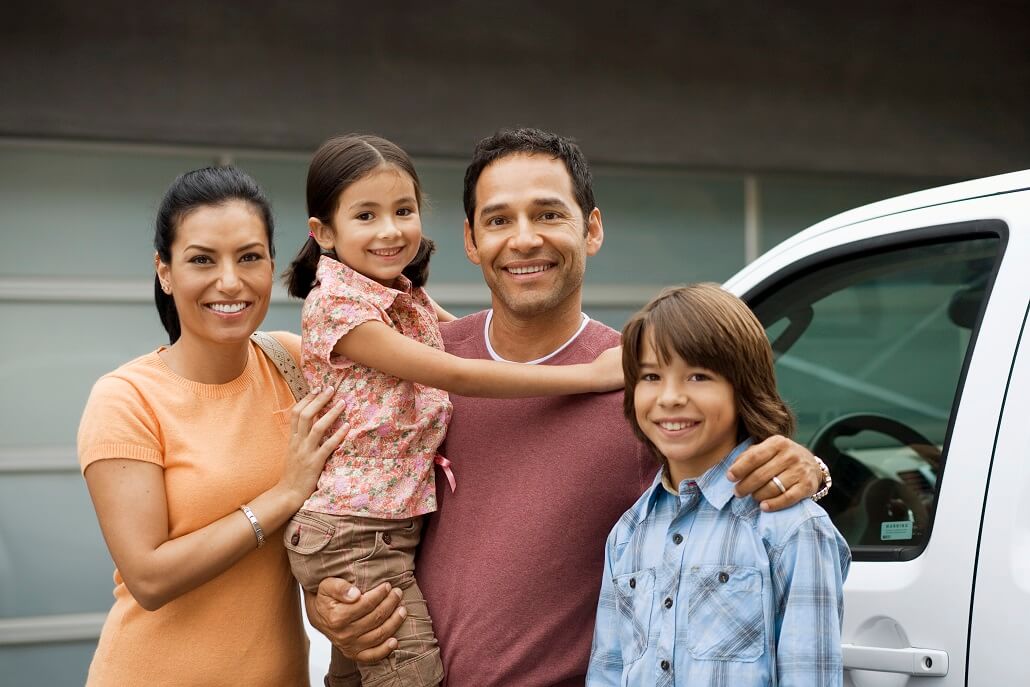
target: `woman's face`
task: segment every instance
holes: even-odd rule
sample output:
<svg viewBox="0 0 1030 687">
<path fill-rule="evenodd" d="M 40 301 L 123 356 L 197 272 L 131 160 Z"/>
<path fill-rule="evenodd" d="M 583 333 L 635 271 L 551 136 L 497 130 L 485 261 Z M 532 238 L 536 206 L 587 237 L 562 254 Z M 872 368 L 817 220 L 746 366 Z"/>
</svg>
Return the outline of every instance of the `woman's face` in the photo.
<svg viewBox="0 0 1030 687">
<path fill-rule="evenodd" d="M 260 215 L 248 202 L 231 201 L 220 205 L 201 207 L 187 214 L 178 224 L 169 265 L 156 259 L 157 272 L 163 287 L 174 299 L 184 337 L 192 337 L 215 343 L 232 343 L 246 340 L 258 327 L 267 313 L 274 273 L 266 228 Z"/>
</svg>

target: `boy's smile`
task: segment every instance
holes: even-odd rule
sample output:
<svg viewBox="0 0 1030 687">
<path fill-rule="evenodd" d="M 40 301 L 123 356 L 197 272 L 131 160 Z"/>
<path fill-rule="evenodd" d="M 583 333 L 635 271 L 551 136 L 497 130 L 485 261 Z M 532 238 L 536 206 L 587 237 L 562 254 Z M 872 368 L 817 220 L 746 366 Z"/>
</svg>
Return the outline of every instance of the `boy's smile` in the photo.
<svg viewBox="0 0 1030 687">
<path fill-rule="evenodd" d="M 652 332 L 648 329 L 641 338 L 640 375 L 634 385 L 634 403 L 637 424 L 666 460 L 673 483 L 677 485 L 684 479 L 699 476 L 726 456 L 737 444 L 737 416 L 733 386 L 723 377 L 710 370 L 689 364 L 673 353 L 668 361 L 661 362 L 651 342 Z"/>
</svg>

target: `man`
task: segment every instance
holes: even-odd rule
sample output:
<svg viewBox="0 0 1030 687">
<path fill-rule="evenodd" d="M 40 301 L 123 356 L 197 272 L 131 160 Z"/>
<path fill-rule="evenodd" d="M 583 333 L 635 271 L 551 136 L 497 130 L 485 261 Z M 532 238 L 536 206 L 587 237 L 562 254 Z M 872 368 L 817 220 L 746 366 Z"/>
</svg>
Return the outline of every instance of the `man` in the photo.
<svg viewBox="0 0 1030 687">
<path fill-rule="evenodd" d="M 458 490 L 439 489 L 439 510 L 429 518 L 415 573 L 428 604 L 443 654 L 447 684 L 452 687 L 508 685 L 582 685 L 587 666 L 607 532 L 652 480 L 658 464 L 633 435 L 622 415 L 622 392 L 555 398 L 511 400 L 473 399 L 452 395 L 454 414 L 442 452 L 454 463 Z M 447 351 L 464 357 L 491 358 L 531 364 L 569 364 L 587 361 L 619 342 L 619 333 L 586 317 L 580 309 L 586 260 L 600 250 L 604 236 L 601 214 L 594 202 L 589 167 L 577 146 L 566 138 L 532 129 L 500 132 L 478 144 L 465 176 L 465 247 L 468 258 L 480 267 L 491 292 L 492 309 L 442 325 Z M 389 654 L 396 642 L 391 637 L 405 614 L 386 584 L 360 595 L 343 580 L 326 580 L 307 605 L 312 623 L 329 636 L 340 651 L 359 660 L 376 660 Z M 753 493 L 776 510 L 814 494 L 822 477 L 817 461 L 802 446 L 776 436 L 749 450 L 734 466 L 738 494 Z M 775 477 L 787 488 L 784 494 L 770 481 Z"/>
</svg>

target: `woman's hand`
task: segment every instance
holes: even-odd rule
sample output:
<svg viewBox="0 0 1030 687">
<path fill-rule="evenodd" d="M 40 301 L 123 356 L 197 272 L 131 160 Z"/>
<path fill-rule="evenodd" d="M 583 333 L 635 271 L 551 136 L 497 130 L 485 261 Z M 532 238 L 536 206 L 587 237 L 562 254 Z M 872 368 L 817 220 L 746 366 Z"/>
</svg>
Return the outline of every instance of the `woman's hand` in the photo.
<svg viewBox="0 0 1030 687">
<path fill-rule="evenodd" d="M 130 592 L 143 608 L 151 611 L 192 590 L 223 572 L 255 548 L 255 533 L 247 519 L 235 507 L 222 517 L 194 531 L 171 539 L 163 468 L 158 465 L 138 460 L 118 458 L 98 461 L 86 468 L 85 476 L 104 536 L 115 563 Z M 342 441 L 348 430 L 346 423 L 323 442 L 323 437 L 345 408 L 342 401 L 316 420 L 317 414 L 331 401 L 333 389 L 326 389 L 318 394 L 310 394 L 295 405 L 291 418 L 291 435 L 283 474 L 276 486 L 249 499 L 249 506 L 266 532 L 276 531 L 294 514 L 314 489 L 326 459 Z"/>
<path fill-rule="evenodd" d="M 596 385 L 595 392 L 607 392 L 622 389 L 625 385 L 622 363 L 622 349 L 620 345 L 609 349 L 600 354 L 589 366 Z"/>
<path fill-rule="evenodd" d="M 284 471 L 278 486 L 291 496 L 298 509 L 316 488 L 317 481 L 327 459 L 342 442 L 349 430 L 349 425 L 345 422 L 330 437 L 325 435 L 347 407 L 345 400 L 341 398 L 318 419 L 318 414 L 329 404 L 334 392 L 333 386 L 322 389 L 312 389 L 308 395 L 296 403 L 291 412 L 291 432 Z"/>
</svg>

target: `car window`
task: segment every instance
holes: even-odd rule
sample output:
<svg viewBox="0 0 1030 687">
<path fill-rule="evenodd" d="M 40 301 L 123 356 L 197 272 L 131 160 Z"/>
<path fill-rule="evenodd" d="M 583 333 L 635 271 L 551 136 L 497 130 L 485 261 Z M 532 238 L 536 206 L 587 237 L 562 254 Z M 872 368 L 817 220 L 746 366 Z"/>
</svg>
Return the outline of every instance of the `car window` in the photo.
<svg viewBox="0 0 1030 687">
<path fill-rule="evenodd" d="M 834 487 L 821 502 L 859 559 L 882 558 L 909 559 L 919 555 L 929 538 L 936 494 L 942 480 L 950 423 L 974 332 L 992 280 L 1002 243 L 998 236 L 982 236 L 831 256 L 798 274 L 782 275 L 777 285 L 750 295 L 748 299 L 766 329 L 774 351 L 779 389 L 798 417 L 797 438 L 829 464 Z"/>
</svg>

